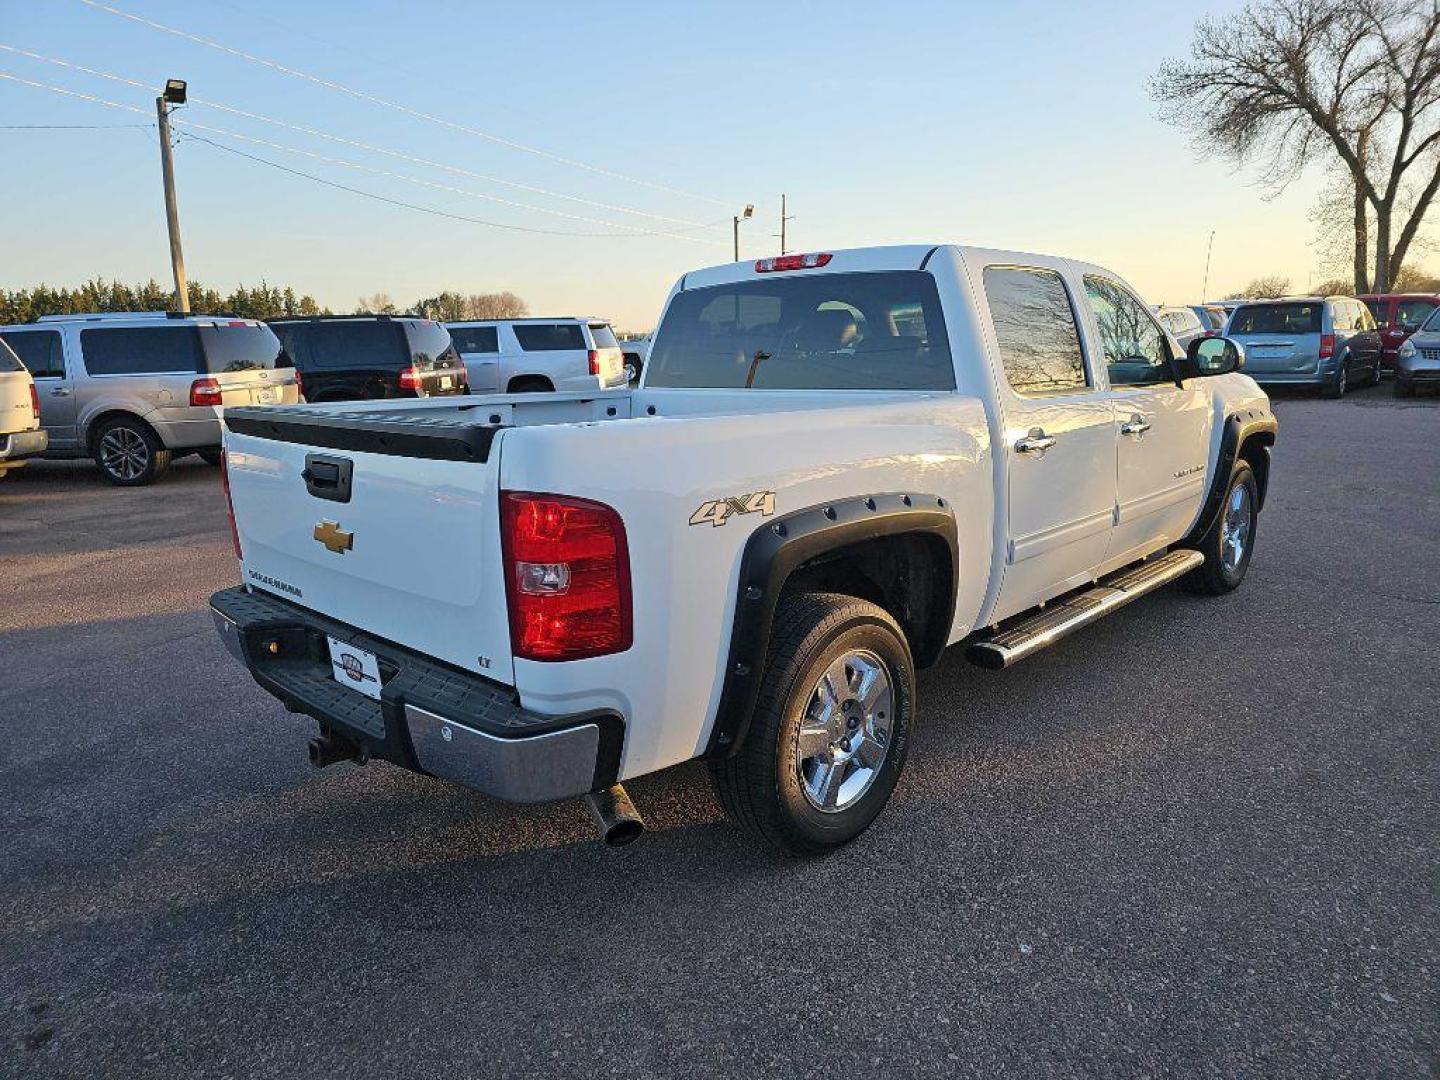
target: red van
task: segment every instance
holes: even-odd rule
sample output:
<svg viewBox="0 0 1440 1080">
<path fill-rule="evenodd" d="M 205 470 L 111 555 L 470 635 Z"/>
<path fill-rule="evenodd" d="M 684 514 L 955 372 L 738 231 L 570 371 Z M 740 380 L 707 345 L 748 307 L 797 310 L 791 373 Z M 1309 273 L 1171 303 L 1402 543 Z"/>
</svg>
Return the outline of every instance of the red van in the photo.
<svg viewBox="0 0 1440 1080">
<path fill-rule="evenodd" d="M 1401 343 L 1417 330 L 1440 304 L 1440 295 L 1408 293 L 1404 294 L 1368 294 L 1357 297 L 1370 309 L 1379 329 L 1382 343 L 1382 367 L 1394 372 L 1396 351 Z"/>
</svg>

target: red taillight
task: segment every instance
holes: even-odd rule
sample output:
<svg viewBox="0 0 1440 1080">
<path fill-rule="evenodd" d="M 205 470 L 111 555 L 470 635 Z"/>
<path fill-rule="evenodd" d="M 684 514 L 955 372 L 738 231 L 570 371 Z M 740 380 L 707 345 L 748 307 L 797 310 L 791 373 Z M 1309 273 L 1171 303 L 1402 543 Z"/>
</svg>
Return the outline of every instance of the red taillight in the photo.
<svg viewBox="0 0 1440 1080">
<path fill-rule="evenodd" d="M 599 355 L 598 350 L 590 349 L 587 355 L 589 366 L 589 371 L 592 376 L 598 376 L 600 372 Z"/>
<path fill-rule="evenodd" d="M 235 555 L 239 559 L 243 559 L 236 525 L 230 488 L 228 481 L 228 464 L 226 451 L 222 449 L 220 459 L 220 469 L 222 485 L 226 501 L 228 521 Z"/>
<path fill-rule="evenodd" d="M 298 398 L 302 403 L 304 400 L 304 388 L 302 374 L 298 369 L 294 369 L 294 381 L 296 388 Z"/>
<path fill-rule="evenodd" d="M 421 372 L 413 365 L 399 372 L 399 387 L 403 390 L 418 392 L 422 384 Z"/>
<path fill-rule="evenodd" d="M 222 397 L 219 381 L 211 376 L 193 380 L 190 391 L 190 406 L 218 406 L 222 404 Z"/>
<path fill-rule="evenodd" d="M 621 652 L 632 645 L 632 625 L 628 550 L 623 522 L 616 511 L 604 504 L 566 496 L 517 492 L 501 493 L 502 534 L 513 654 L 519 658 L 543 661 L 561 661 Z"/>
<path fill-rule="evenodd" d="M 39 422 L 40 413 L 40 409 L 38 392 L 33 380 L 29 385 L 29 392 L 33 416 L 36 422 Z"/>
<path fill-rule="evenodd" d="M 807 253 L 809 254 L 786 255 L 758 260 L 755 264 L 755 272 L 760 273 L 788 271 L 824 267 L 833 259 L 832 253 Z"/>
<path fill-rule="evenodd" d="M 1319 355 L 1321 359 L 1326 359 L 1331 357 L 1334 353 L 1336 339 L 1334 334 L 1325 334 L 1321 336 Z"/>
</svg>

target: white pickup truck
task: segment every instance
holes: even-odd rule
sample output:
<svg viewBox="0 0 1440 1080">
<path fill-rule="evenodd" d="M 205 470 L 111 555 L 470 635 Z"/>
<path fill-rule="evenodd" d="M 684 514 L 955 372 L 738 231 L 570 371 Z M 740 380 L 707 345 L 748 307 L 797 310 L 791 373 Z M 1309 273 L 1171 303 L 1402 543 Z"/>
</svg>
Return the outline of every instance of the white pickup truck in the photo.
<svg viewBox="0 0 1440 1080">
<path fill-rule="evenodd" d="M 1277 425 L 1265 395 L 1242 373 L 1243 349 L 1224 338 L 1199 338 L 1182 351 L 1117 274 L 1062 258 L 942 245 L 854 249 L 719 266 L 686 274 L 671 292 L 638 388 L 608 391 L 227 410 L 226 476 L 244 584 L 213 596 L 215 622 L 228 647 L 283 704 L 320 722 L 309 751 L 315 765 L 376 757 L 517 802 L 587 795 L 607 841 L 625 842 L 643 828 L 619 782 L 703 757 L 727 813 L 750 831 L 787 850 L 820 851 L 853 839 L 882 811 L 902 771 L 917 710 L 915 673 L 958 642 L 980 667 L 1002 668 L 1176 578 L 1199 593 L 1223 593 L 1240 585 L 1251 559 Z"/>
</svg>

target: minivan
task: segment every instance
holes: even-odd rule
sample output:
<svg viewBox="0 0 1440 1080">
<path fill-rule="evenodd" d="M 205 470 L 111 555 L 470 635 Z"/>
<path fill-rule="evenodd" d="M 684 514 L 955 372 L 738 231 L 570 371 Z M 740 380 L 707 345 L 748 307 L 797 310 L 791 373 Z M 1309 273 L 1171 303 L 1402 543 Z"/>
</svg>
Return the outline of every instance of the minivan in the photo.
<svg viewBox="0 0 1440 1080">
<path fill-rule="evenodd" d="M 221 408 L 236 405 L 292 404 L 301 400 L 294 370 L 276 335 L 261 321 L 223 316 L 160 312 L 46 315 L 31 323 L 0 327 L 0 337 L 18 355 L 34 379 L 50 457 L 93 457 L 106 479 L 119 486 L 145 486 L 166 473 L 174 457 L 196 452 L 212 465 L 220 462 Z"/>
<path fill-rule="evenodd" d="M 1245 373 L 1263 385 L 1296 384 L 1318 386 L 1327 397 L 1341 398 L 1359 375 L 1367 385 L 1377 385 L 1381 376 L 1381 340 L 1370 310 L 1356 299 L 1340 296 L 1245 301 L 1231 313 L 1224 335 L 1245 346 Z"/>
<path fill-rule="evenodd" d="M 515 393 L 566 390 L 590 391 L 623 387 L 628 381 L 621 349 L 610 325 L 602 319 L 570 317 L 451 322 L 446 324 L 469 373 L 470 387 L 475 391 Z"/>
<path fill-rule="evenodd" d="M 467 393 L 467 372 L 444 326 L 433 320 L 415 317 L 373 315 L 365 316 L 325 316 L 272 320 L 269 325 L 279 336 L 302 378 L 306 402 L 445 396 Z"/>
</svg>

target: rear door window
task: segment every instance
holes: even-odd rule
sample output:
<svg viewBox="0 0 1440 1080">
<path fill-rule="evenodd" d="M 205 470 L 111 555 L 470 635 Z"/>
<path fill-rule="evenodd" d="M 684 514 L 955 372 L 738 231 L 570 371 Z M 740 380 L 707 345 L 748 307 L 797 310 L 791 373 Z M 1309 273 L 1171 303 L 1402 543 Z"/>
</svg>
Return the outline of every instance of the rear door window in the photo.
<svg viewBox="0 0 1440 1080">
<path fill-rule="evenodd" d="M 984 289 L 993 320 L 1005 375 L 1011 388 L 1022 394 L 1049 394 L 1083 390 L 1089 385 L 1074 312 L 1064 281 L 1056 271 L 1038 268 L 992 266 L 983 270 Z"/>
<path fill-rule="evenodd" d="M 81 352 L 86 371 L 93 376 L 182 373 L 198 373 L 204 370 L 204 361 L 196 326 L 177 326 L 92 328 L 81 331 Z"/>
<path fill-rule="evenodd" d="M 454 351 L 451 335 L 441 323 L 430 320 L 415 320 L 405 324 L 410 353 L 411 362 L 423 367 L 441 360 Z"/>
<path fill-rule="evenodd" d="M 618 348 L 619 344 L 610 326 L 602 323 L 590 323 L 589 328 L 595 349 Z"/>
<path fill-rule="evenodd" d="M 1 335 L 34 378 L 63 378 L 65 374 L 61 336 L 58 331 L 50 330 L 38 331 L 8 331 Z"/>
<path fill-rule="evenodd" d="M 954 373 L 934 277 L 918 270 L 871 273 L 829 273 L 787 278 L 780 276 L 678 292 L 655 335 L 646 369 L 647 387 L 791 389 L 953 390 Z"/>
<path fill-rule="evenodd" d="M 1319 334 L 1321 330 L 1322 304 L 1317 303 L 1290 303 L 1242 306 L 1236 310 L 1230 325 L 1230 334 L 1266 334 L 1289 335 Z"/>
<path fill-rule="evenodd" d="M 499 351 L 497 327 L 492 326 L 482 327 L 451 327 L 449 331 L 453 342 L 459 352 L 468 354 L 481 353 L 495 353 Z"/>
<path fill-rule="evenodd" d="M 218 373 L 291 367 L 291 361 L 276 334 L 267 326 L 237 326 L 200 326 L 199 332 L 207 370 L 212 373 Z"/>
<path fill-rule="evenodd" d="M 581 326 L 575 323 L 555 324 L 527 323 L 515 323 L 512 327 L 521 348 L 527 351 L 548 351 L 579 350 L 584 352 L 587 348 Z"/>
<path fill-rule="evenodd" d="M 307 340 L 311 362 L 316 368 L 382 370 L 398 371 L 411 363 L 403 328 L 398 322 L 356 321 L 317 322 L 308 326 Z"/>
</svg>

